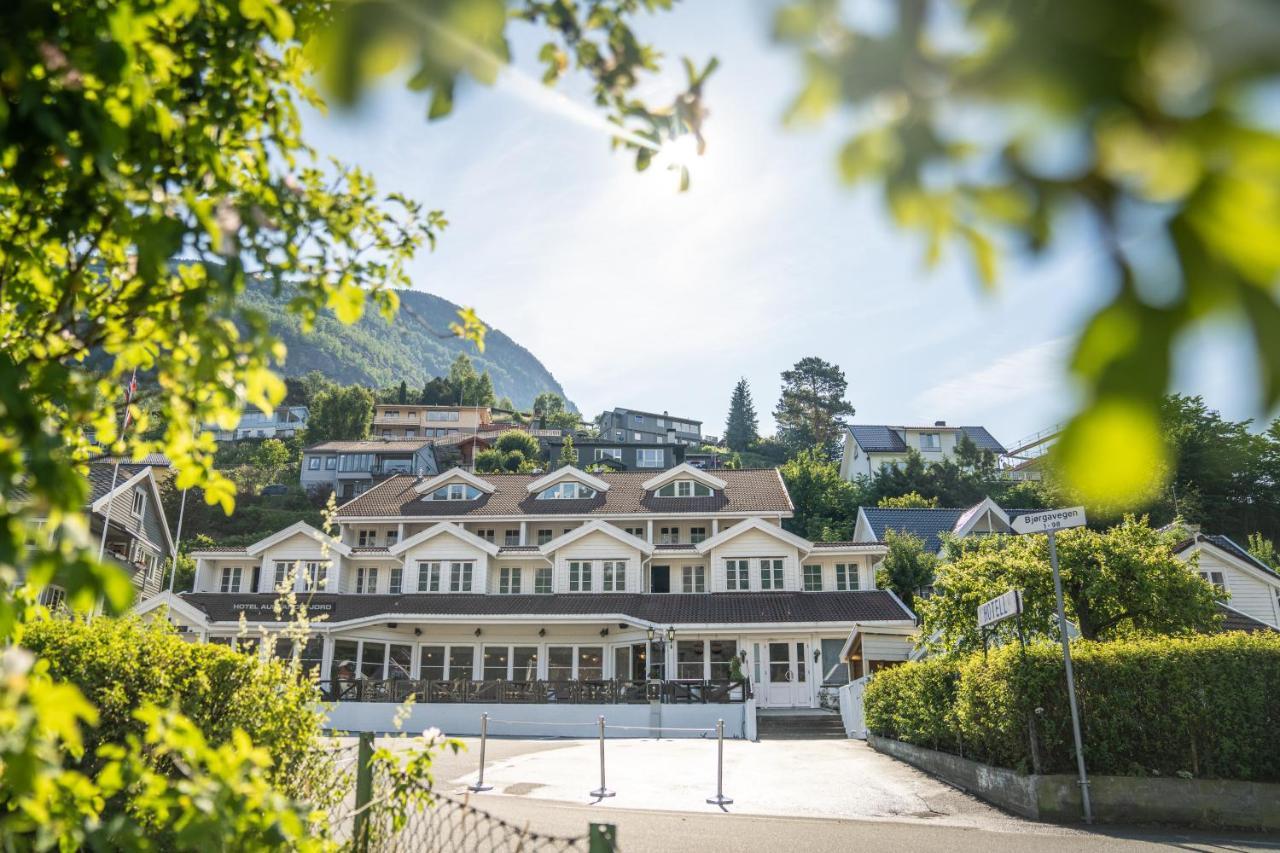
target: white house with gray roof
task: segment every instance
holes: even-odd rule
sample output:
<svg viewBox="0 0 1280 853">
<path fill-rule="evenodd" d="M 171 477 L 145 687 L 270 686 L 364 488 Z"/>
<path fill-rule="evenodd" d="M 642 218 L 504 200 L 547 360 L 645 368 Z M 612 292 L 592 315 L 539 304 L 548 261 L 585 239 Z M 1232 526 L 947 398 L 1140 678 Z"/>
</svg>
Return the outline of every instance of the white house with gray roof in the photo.
<svg viewBox="0 0 1280 853">
<path fill-rule="evenodd" d="M 884 465 L 897 465 L 905 461 L 910 450 L 918 451 L 926 462 L 940 462 L 953 457 L 963 437 L 968 437 L 980 450 L 988 450 L 1000 457 L 1007 451 L 983 426 L 948 426 L 945 421 L 937 421 L 931 426 L 855 425 L 846 426 L 840 470 L 842 478 L 852 481 L 861 476 L 873 476 Z"/>
</svg>

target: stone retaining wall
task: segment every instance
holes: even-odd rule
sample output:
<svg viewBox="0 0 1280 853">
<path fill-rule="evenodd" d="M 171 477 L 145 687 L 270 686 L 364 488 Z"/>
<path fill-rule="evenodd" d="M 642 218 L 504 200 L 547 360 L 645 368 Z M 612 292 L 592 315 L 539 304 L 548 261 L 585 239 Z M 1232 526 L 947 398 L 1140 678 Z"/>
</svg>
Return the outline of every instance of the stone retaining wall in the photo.
<svg viewBox="0 0 1280 853">
<path fill-rule="evenodd" d="M 1280 784 L 1221 780 L 1108 776 L 1090 776 L 1091 802 L 1096 820 L 1105 823 L 1163 823 L 1206 828 L 1235 828 L 1255 830 L 1280 830 Z M 1004 809 L 1035 820 L 1071 823 L 1082 821 L 1082 808 L 1078 780 L 1072 775 L 1028 775 L 871 734 L 867 740 L 873 748 L 916 767 Z"/>
</svg>

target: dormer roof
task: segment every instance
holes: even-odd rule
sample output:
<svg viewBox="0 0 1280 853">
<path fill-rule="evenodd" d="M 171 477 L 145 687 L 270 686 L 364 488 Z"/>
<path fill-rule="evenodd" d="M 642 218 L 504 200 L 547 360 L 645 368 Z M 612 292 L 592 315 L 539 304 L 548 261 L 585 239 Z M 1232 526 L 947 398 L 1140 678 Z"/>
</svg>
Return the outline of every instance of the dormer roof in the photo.
<svg viewBox="0 0 1280 853">
<path fill-rule="evenodd" d="M 549 556 L 555 551 L 581 538 L 597 532 L 607 535 L 639 551 L 647 556 L 654 552 L 654 547 L 651 543 L 627 533 L 613 524 L 600 520 L 593 520 L 547 542 L 539 547 L 539 552 L 545 556 Z"/>
<path fill-rule="evenodd" d="M 683 463 L 664 471 L 643 483 L 643 488 L 647 491 L 653 491 L 669 483 L 677 480 L 688 479 L 701 483 L 714 490 L 723 490 L 727 485 L 726 481 L 687 463 Z"/>
<path fill-rule="evenodd" d="M 574 466 L 564 466 L 550 473 L 527 484 L 526 489 L 529 493 L 536 494 L 550 487 L 566 480 L 573 480 L 587 485 L 599 492 L 605 492 L 610 488 L 609 483 Z"/>
<path fill-rule="evenodd" d="M 288 539 L 297 534 L 303 534 L 313 539 L 320 544 L 343 556 L 349 556 L 351 552 L 350 547 L 339 540 L 326 534 L 303 521 L 299 521 L 292 525 L 250 545 L 246 549 L 246 555 L 251 556 L 259 556 L 273 546 Z"/>
<path fill-rule="evenodd" d="M 499 546 L 466 530 L 460 525 L 450 522 L 439 522 L 431 527 L 405 539 L 388 549 L 388 553 L 393 556 L 401 555 L 417 545 L 440 535 L 449 535 L 477 548 L 492 556 L 496 556 L 499 550 Z"/>
<path fill-rule="evenodd" d="M 445 485 L 455 482 L 464 482 L 485 494 L 492 494 L 495 490 L 494 485 L 480 477 L 460 467 L 455 467 L 433 477 L 421 481 L 414 486 L 414 490 L 421 494 L 427 494 Z"/>
</svg>

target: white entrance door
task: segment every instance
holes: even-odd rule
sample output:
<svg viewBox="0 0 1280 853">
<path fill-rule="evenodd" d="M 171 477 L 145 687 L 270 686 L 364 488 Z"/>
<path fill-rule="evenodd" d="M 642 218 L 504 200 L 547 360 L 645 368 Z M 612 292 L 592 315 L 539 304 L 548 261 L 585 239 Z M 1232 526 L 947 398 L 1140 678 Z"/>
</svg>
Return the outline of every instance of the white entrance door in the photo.
<svg viewBox="0 0 1280 853">
<path fill-rule="evenodd" d="M 803 641 L 772 640 L 765 643 L 764 685 L 761 706 L 773 708 L 782 707 L 807 707 L 811 704 L 809 692 L 808 675 L 807 643 Z"/>
</svg>

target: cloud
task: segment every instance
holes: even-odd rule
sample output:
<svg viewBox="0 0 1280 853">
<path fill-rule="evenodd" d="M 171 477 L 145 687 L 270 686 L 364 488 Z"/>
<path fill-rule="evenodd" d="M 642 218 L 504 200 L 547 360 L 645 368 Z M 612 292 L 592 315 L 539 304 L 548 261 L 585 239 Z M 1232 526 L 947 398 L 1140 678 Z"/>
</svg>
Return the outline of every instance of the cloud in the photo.
<svg viewBox="0 0 1280 853">
<path fill-rule="evenodd" d="M 961 373 L 927 388 L 918 394 L 914 401 L 922 417 L 946 417 L 954 421 L 986 419 L 1002 407 L 1040 397 L 1055 395 L 1061 399 L 1060 404 L 1054 407 L 1066 412 L 1072 403 L 1068 384 L 1064 378 L 1064 365 L 1069 351 L 1070 337 L 1064 336 L 1027 347 L 1004 356 L 975 371 Z"/>
</svg>

